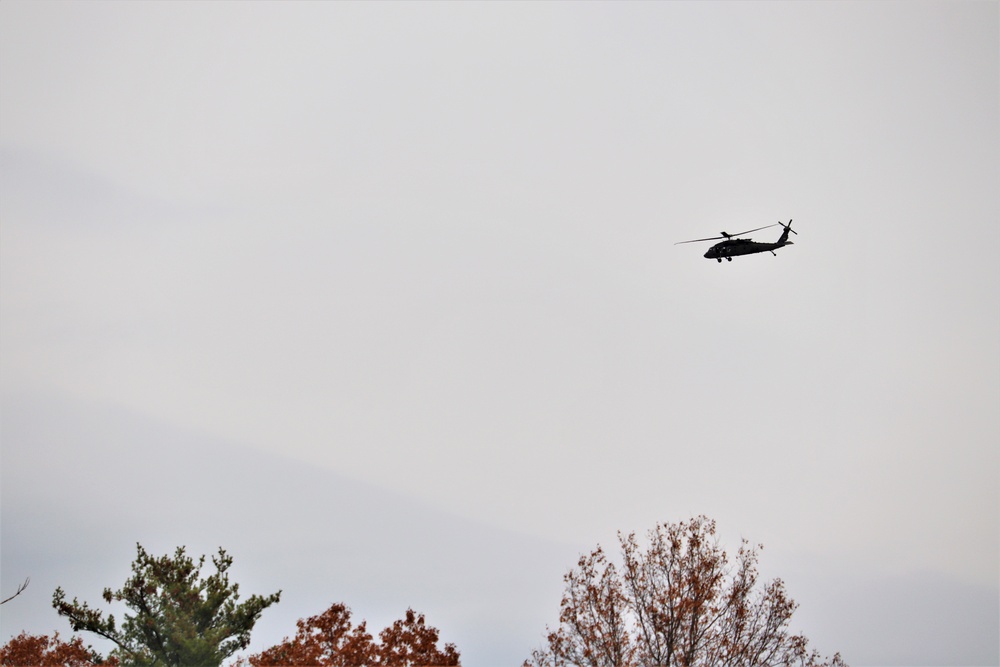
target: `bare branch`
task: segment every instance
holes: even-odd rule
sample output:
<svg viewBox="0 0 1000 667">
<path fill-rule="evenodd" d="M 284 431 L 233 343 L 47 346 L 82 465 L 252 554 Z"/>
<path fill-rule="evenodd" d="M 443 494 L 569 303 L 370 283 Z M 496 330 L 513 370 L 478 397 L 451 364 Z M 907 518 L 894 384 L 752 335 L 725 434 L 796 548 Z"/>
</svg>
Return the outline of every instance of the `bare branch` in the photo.
<svg viewBox="0 0 1000 667">
<path fill-rule="evenodd" d="M 14 594 L 0 602 L 0 605 L 5 604 L 19 595 L 26 589 L 30 581 L 30 577 L 28 577 L 19 587 Z"/>
</svg>

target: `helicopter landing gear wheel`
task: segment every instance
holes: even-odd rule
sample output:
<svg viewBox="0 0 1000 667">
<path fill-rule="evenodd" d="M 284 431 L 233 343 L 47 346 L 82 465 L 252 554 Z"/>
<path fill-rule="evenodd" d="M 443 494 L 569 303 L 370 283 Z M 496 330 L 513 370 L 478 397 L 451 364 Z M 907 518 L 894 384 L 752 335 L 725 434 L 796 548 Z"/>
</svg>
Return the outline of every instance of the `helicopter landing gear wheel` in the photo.
<svg viewBox="0 0 1000 667">
<path fill-rule="evenodd" d="M 727 255 L 726 260 L 730 262 L 732 261 L 732 257 L 728 257 Z"/>
<path fill-rule="evenodd" d="M 722 262 L 722 258 L 717 258 L 717 262 L 720 263 Z"/>
</svg>

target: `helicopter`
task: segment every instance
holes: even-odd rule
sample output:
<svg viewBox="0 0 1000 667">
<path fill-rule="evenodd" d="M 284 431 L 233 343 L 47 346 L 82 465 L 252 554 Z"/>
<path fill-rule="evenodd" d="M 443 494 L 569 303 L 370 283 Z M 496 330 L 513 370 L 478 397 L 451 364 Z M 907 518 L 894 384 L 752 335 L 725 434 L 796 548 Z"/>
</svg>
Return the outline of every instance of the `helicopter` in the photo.
<svg viewBox="0 0 1000 667">
<path fill-rule="evenodd" d="M 788 240 L 789 232 L 797 234 L 791 227 L 792 219 L 787 225 L 779 221 L 778 223 L 734 234 L 723 231 L 720 236 L 679 242 L 674 245 L 722 239 L 726 239 L 710 247 L 703 257 L 715 260 L 721 263 L 724 257 L 727 261 L 732 261 L 732 256 L 746 255 L 770 251 L 773 255 L 776 249 L 793 244 L 793 242 Z M 747 239 L 735 238 L 742 235 L 769 228 L 774 226 L 781 226 L 783 231 L 778 241 L 773 243 L 757 242 Z"/>
</svg>

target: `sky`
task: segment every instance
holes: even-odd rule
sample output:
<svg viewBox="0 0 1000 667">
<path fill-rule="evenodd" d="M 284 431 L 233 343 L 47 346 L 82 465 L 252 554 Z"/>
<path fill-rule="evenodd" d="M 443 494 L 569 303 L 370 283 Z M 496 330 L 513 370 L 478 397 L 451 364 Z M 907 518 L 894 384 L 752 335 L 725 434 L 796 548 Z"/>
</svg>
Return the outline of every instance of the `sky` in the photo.
<svg viewBox="0 0 1000 667">
<path fill-rule="evenodd" d="M 734 552 L 742 537 L 763 545 L 762 574 L 781 578 L 800 605 L 793 622 L 824 655 L 839 651 L 851 665 L 995 665 L 1000 663 L 1000 212 L 1000 6 L 996 2 L 670 3 L 4 3 L 0 4 L 0 588 L 5 598 L 28 576 L 29 589 L 1 609 L 0 635 L 71 630 L 49 605 L 55 586 L 91 602 L 126 580 L 137 540 L 154 553 L 229 551 L 242 595 L 284 591 L 253 632 L 257 651 L 294 632 L 294 621 L 342 601 L 379 629 L 413 606 L 461 650 L 466 667 L 520 664 L 557 623 L 563 574 L 597 544 L 704 513 L 717 520 L 723 545 Z M 701 257 L 709 245 L 677 242 L 759 227 L 793 219 L 793 246 L 720 264 Z M 778 227 L 751 236 L 773 242 Z"/>
</svg>

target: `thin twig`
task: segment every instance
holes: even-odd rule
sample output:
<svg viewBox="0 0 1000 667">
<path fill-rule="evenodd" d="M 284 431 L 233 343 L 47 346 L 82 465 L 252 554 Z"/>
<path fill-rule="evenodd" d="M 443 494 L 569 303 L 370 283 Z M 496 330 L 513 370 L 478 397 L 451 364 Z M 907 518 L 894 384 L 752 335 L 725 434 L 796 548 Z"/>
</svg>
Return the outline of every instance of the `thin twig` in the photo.
<svg viewBox="0 0 1000 667">
<path fill-rule="evenodd" d="M 1 605 L 13 599 L 19 595 L 25 590 L 31 580 L 29 576 L 19 587 L 15 593 L 11 596 L 3 600 L 0 604 Z"/>
</svg>

